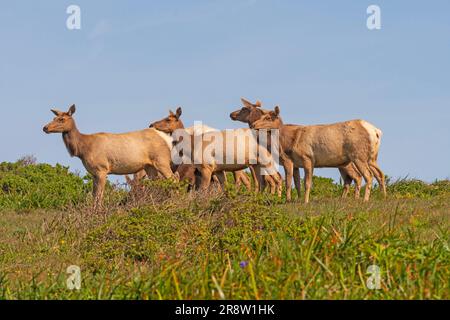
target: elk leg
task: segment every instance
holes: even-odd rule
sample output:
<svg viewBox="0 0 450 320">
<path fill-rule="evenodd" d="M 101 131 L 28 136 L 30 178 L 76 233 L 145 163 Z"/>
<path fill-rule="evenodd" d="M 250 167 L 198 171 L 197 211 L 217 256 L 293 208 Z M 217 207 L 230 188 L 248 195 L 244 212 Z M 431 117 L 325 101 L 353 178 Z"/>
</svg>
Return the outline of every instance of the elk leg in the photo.
<svg viewBox="0 0 450 320">
<path fill-rule="evenodd" d="M 236 189 L 240 189 L 242 182 L 243 182 L 240 175 L 240 171 L 237 171 L 233 172 L 233 173 L 235 184 Z"/>
<path fill-rule="evenodd" d="M 200 188 L 201 190 L 205 190 L 209 188 L 211 181 L 212 174 L 212 170 L 210 168 L 206 167 L 201 167 L 199 170 L 199 171 L 201 175 L 201 179 Z"/>
<path fill-rule="evenodd" d="M 358 175 L 353 178 L 353 179 L 355 182 L 355 191 L 354 198 L 359 200 L 361 191 L 362 183 L 362 176 L 358 174 Z"/>
<path fill-rule="evenodd" d="M 270 191 L 271 195 L 275 195 L 275 194 L 277 190 L 278 185 L 277 182 L 275 175 L 271 175 L 273 176 L 269 176 L 271 180 L 272 183 L 270 185 Z"/>
<path fill-rule="evenodd" d="M 270 187 L 270 181 L 266 181 L 265 176 L 264 178 L 262 177 L 261 176 L 261 172 L 259 175 L 260 178 L 259 181 L 260 184 L 259 189 L 260 191 L 264 191 L 267 187 L 268 184 Z"/>
<path fill-rule="evenodd" d="M 150 166 L 148 169 L 149 170 L 144 170 L 144 173 L 145 171 L 147 175 L 150 180 L 156 180 L 158 177 L 158 172 L 155 168 Z"/>
<path fill-rule="evenodd" d="M 275 182 L 277 194 L 279 198 L 280 197 L 281 199 L 282 193 L 282 182 L 283 182 L 280 174 L 278 172 L 272 176 Z"/>
<path fill-rule="evenodd" d="M 98 174 L 94 176 L 94 186 L 93 190 L 94 204 L 94 211 L 96 211 L 101 208 L 104 192 L 107 176 L 107 174 L 103 173 L 98 173 Z"/>
<path fill-rule="evenodd" d="M 387 195 L 385 180 L 385 176 L 383 172 L 381 170 L 376 162 L 372 161 L 369 165 L 371 170 L 379 185 L 384 197 L 388 196 Z"/>
<path fill-rule="evenodd" d="M 268 176 L 268 181 L 270 181 L 270 194 L 273 195 L 275 194 L 277 187 L 276 180 L 275 182 L 274 176 Z"/>
<path fill-rule="evenodd" d="M 286 186 L 286 200 L 291 202 L 292 179 L 293 181 L 293 163 L 291 160 L 287 160 L 285 161 L 284 162 L 284 166 L 286 177 L 286 182 L 285 180 Z"/>
<path fill-rule="evenodd" d="M 295 188 L 297 189 L 298 199 L 301 199 L 301 184 L 300 169 L 295 167 L 294 166 L 293 175 Z"/>
<path fill-rule="evenodd" d="M 341 198 L 346 198 L 350 190 L 351 182 L 352 184 L 352 180 L 351 178 L 343 168 L 338 168 L 344 183 L 343 192 Z"/>
<path fill-rule="evenodd" d="M 372 178 L 373 180 L 372 172 L 370 168 L 369 164 L 361 161 L 355 161 L 354 163 L 356 166 L 358 170 L 362 175 L 366 183 L 365 190 L 364 200 L 365 202 L 369 201 L 372 185 Z"/>
<path fill-rule="evenodd" d="M 342 198 L 346 198 L 350 190 L 351 185 L 354 180 L 355 182 L 355 196 L 354 194 L 355 199 L 358 199 L 360 195 L 361 185 L 362 181 L 362 177 L 361 175 L 353 164 L 352 164 L 345 167 L 339 168 L 340 174 L 344 181 L 344 190 L 342 196 Z"/>
<path fill-rule="evenodd" d="M 143 188 L 142 182 L 146 176 L 148 176 L 145 170 L 142 170 L 137 173 L 133 175 L 134 188 L 144 189 Z M 157 175 L 156 169 L 155 171 L 156 175 Z"/>
<path fill-rule="evenodd" d="M 219 172 L 214 173 L 214 174 L 217 179 L 219 183 L 219 185 L 222 191 L 226 189 L 225 188 L 227 182 L 226 177 L 226 173 L 224 171 L 221 171 Z"/>
<path fill-rule="evenodd" d="M 346 171 L 350 178 L 351 179 L 355 182 L 355 192 L 354 197 L 355 199 L 359 199 L 360 198 L 360 194 L 362 183 L 362 176 L 361 174 L 353 163 L 351 163 L 346 167 Z"/>
<path fill-rule="evenodd" d="M 194 172 L 194 182 L 195 180 L 194 186 L 196 190 L 199 190 L 201 186 L 202 178 L 202 176 L 199 170 L 197 169 L 195 169 Z"/>
<path fill-rule="evenodd" d="M 263 192 L 266 186 L 265 185 L 264 177 L 262 174 L 262 170 L 260 165 L 256 165 L 254 168 L 254 170 L 258 184 L 258 187 L 257 192 Z"/>
<path fill-rule="evenodd" d="M 242 172 L 241 177 L 241 179 L 247 190 L 251 191 L 251 182 L 249 178 L 245 172 Z"/>
<path fill-rule="evenodd" d="M 162 174 L 165 179 L 172 179 L 177 180 L 171 169 L 170 165 L 168 165 L 161 163 L 155 163 L 154 165 L 154 169 L 155 169 L 161 174 Z M 147 166 L 146 165 L 145 170 L 149 176 L 153 171 L 153 170 L 152 166 Z"/>
<path fill-rule="evenodd" d="M 256 173 L 255 165 L 254 167 L 253 165 L 249 167 L 254 181 L 254 184 L 255 192 L 259 192 L 260 184 L 261 186 L 260 179 L 260 175 Z"/>
<path fill-rule="evenodd" d="M 270 188 L 270 193 L 273 194 L 275 193 L 276 186 L 273 177 L 268 175 L 264 175 L 263 181 L 267 182 L 266 183 L 266 186 L 263 188 L 262 188 L 264 192 L 268 185 Z"/>
<path fill-rule="evenodd" d="M 235 180 L 235 184 L 237 189 L 241 189 L 240 188 L 243 183 L 247 190 L 251 191 L 251 184 L 250 180 L 247 175 L 244 171 L 236 171 L 234 172 L 233 172 Z"/>
<path fill-rule="evenodd" d="M 304 180 L 305 178 L 305 198 L 304 202 L 305 204 L 309 203 L 310 193 L 312 184 L 313 174 L 314 168 L 310 160 L 304 160 L 303 162 L 305 174 Z"/>
</svg>

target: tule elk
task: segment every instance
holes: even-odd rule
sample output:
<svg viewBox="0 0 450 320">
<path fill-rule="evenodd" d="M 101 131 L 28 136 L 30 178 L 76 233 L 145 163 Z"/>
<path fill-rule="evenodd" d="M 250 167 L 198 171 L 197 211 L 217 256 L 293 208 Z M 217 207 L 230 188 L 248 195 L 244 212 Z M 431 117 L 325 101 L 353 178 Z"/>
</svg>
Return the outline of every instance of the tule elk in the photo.
<svg viewBox="0 0 450 320">
<path fill-rule="evenodd" d="M 109 174 L 122 175 L 135 174 L 144 170 L 150 175 L 154 174 L 153 168 L 167 179 L 175 177 L 171 169 L 171 152 L 167 141 L 155 129 L 150 129 L 120 134 L 103 133 L 89 134 L 81 134 L 77 128 L 73 115 L 77 109 L 72 105 L 66 113 L 56 110 L 50 110 L 57 116 L 43 128 L 45 133 L 61 133 L 64 142 L 68 151 L 71 156 L 80 158 L 85 168 L 94 178 L 94 186 L 93 190 L 94 200 L 94 210 L 101 206 L 106 181 Z"/>
<path fill-rule="evenodd" d="M 364 200 L 369 201 L 372 184 L 372 175 L 379 175 L 381 182 L 380 186 L 385 194 L 384 174 L 376 163 L 382 131 L 364 120 L 353 120 L 334 124 L 306 126 L 284 125 L 280 115 L 280 110 L 278 105 L 274 111 L 270 111 L 252 124 L 253 129 L 280 129 L 280 158 L 286 170 L 286 163 L 293 163 L 294 167 L 303 167 L 305 172 L 305 203 L 309 202 L 314 167 L 344 167 L 353 163 L 366 182 Z"/>
<path fill-rule="evenodd" d="M 230 118 L 234 121 L 238 121 L 246 123 L 251 127 L 254 122 L 270 111 L 262 109 L 262 105 L 260 101 L 258 101 L 254 104 L 243 98 L 241 100 L 244 106 L 242 108 L 235 111 L 230 114 Z M 353 164 L 350 164 L 346 166 L 338 169 L 344 182 L 344 190 L 342 196 L 343 199 L 348 195 L 352 182 L 355 181 L 355 198 L 359 198 L 361 189 L 362 177 Z M 293 177 L 296 189 L 298 194 L 299 199 L 301 195 L 301 190 L 300 173 L 299 168 L 294 166 L 288 159 L 285 159 L 286 175 L 286 190 L 287 200 L 291 200 L 291 190 L 292 186 L 291 182 Z"/>
</svg>

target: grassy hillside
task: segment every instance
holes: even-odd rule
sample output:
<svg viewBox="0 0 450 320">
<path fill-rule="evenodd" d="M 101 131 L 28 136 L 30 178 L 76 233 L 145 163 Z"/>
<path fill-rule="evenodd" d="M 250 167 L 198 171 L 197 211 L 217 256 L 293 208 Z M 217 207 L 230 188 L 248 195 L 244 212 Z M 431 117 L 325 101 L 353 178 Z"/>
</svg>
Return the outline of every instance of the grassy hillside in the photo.
<svg viewBox="0 0 450 320">
<path fill-rule="evenodd" d="M 415 180 L 391 182 L 388 187 L 389 197 L 385 201 L 376 190 L 370 203 L 366 204 L 352 199 L 343 200 L 339 198 L 342 187 L 325 178 L 316 178 L 312 203 L 306 206 L 298 202 L 288 203 L 267 195 L 257 195 L 229 188 L 225 194 L 217 191 L 206 193 L 186 193 L 184 186 L 167 182 L 147 182 L 145 190 L 129 193 L 121 188 L 109 186 L 104 213 L 95 215 L 90 212 L 90 180 L 81 178 L 60 166 L 37 165 L 26 160 L 13 164 L 0 164 L 0 299 L 288 299 L 448 299 L 450 275 L 449 228 L 450 206 L 450 181 L 444 181 L 428 184 Z M 68 291 L 66 268 L 71 265 L 81 266 L 82 290 Z M 366 283 L 370 276 L 367 268 L 376 264 L 380 269 L 381 288 L 377 290 L 368 290 Z"/>
</svg>

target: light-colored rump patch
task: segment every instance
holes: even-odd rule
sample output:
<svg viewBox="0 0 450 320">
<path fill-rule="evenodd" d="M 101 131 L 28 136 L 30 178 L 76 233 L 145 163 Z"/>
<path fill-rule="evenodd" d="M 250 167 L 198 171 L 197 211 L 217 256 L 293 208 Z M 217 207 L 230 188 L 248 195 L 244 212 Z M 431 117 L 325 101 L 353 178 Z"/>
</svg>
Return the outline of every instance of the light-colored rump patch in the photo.
<svg viewBox="0 0 450 320">
<path fill-rule="evenodd" d="M 373 125 L 367 122 L 368 121 L 361 120 L 361 124 L 367 132 L 371 143 L 372 149 L 377 154 L 380 147 L 382 134 L 383 134 L 381 130 L 377 128 Z"/>
</svg>

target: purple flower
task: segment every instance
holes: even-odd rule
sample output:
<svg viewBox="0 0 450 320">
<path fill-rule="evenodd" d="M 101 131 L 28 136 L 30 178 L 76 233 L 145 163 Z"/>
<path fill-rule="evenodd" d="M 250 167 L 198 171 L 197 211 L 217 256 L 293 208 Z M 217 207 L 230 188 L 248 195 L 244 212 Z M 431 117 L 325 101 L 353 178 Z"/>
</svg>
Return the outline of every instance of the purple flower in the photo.
<svg viewBox="0 0 450 320">
<path fill-rule="evenodd" d="M 239 266 L 242 268 L 244 268 L 248 266 L 249 264 L 249 262 L 247 261 L 243 261 L 241 262 L 240 262 Z"/>
</svg>

